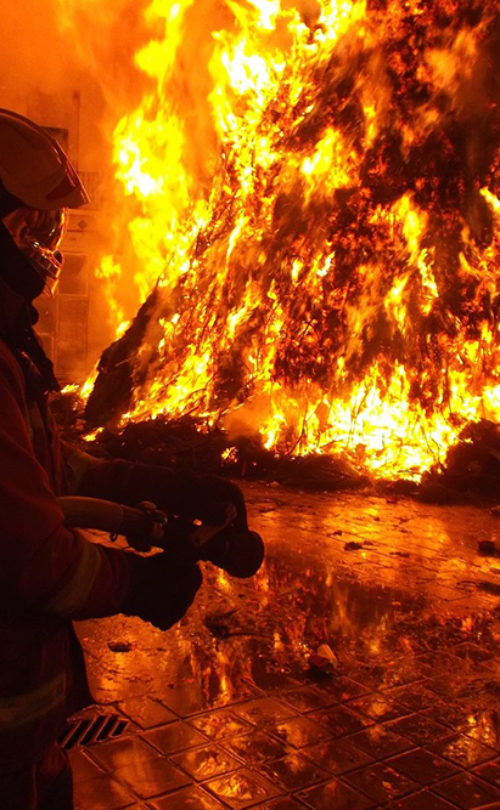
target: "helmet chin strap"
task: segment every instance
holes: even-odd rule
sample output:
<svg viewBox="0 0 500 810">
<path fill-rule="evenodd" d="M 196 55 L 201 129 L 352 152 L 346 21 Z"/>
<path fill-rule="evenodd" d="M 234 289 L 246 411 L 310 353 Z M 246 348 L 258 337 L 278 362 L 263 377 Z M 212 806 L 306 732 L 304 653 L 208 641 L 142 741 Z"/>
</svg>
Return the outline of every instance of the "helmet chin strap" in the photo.
<svg viewBox="0 0 500 810">
<path fill-rule="evenodd" d="M 44 281 L 16 246 L 3 224 L 0 221 L 0 278 L 16 297 L 12 312 L 8 312 L 1 329 L 1 337 L 11 348 L 19 359 L 28 379 L 33 379 L 33 368 L 38 376 L 40 388 L 46 392 L 59 390 L 59 385 L 54 373 L 52 363 L 45 353 L 33 330 L 33 326 L 38 319 L 38 314 L 31 302 L 43 291 Z"/>
<path fill-rule="evenodd" d="M 0 221 L 0 274 L 9 287 L 26 301 L 30 303 L 43 292 L 45 284 L 43 279 L 17 247 L 3 223 Z"/>
</svg>

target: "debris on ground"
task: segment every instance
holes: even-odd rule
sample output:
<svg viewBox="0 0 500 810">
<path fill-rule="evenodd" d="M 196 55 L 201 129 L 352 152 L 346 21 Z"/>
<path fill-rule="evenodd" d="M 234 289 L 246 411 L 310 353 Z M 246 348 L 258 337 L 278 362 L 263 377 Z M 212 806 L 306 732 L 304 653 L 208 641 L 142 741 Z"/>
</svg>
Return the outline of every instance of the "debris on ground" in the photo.
<svg viewBox="0 0 500 810">
<path fill-rule="evenodd" d="M 132 648 L 132 644 L 127 641 L 108 641 L 108 647 L 112 652 L 116 652 L 123 653 L 130 652 Z"/>
<path fill-rule="evenodd" d="M 324 676 L 332 676 L 339 664 L 338 658 L 328 644 L 322 644 L 317 648 L 316 652 L 311 655 L 308 662 L 311 670 L 316 674 Z"/>
<path fill-rule="evenodd" d="M 496 545 L 494 541 L 490 540 L 483 540 L 478 542 L 478 550 L 481 555 L 486 556 L 495 556 L 496 552 Z"/>
</svg>

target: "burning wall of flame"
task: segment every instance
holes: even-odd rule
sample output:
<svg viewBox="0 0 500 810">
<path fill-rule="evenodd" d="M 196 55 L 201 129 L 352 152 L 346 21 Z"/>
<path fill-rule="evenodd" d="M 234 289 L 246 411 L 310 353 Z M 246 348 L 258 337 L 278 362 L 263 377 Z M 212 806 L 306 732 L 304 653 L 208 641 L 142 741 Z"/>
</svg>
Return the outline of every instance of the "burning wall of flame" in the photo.
<svg viewBox="0 0 500 810">
<path fill-rule="evenodd" d="M 114 130 L 114 158 L 124 203 L 114 222 L 129 233 L 135 259 L 135 284 L 142 302 L 156 284 L 154 314 L 133 357 L 135 391 L 121 422 L 190 413 L 235 433 L 260 432 L 264 446 L 288 453 L 348 453 L 355 463 L 386 475 L 418 476 L 446 452 L 468 421 L 500 418 L 499 280 L 500 208 L 499 14 L 494 1 L 432 0 L 314 0 L 299 4 L 276 0 L 220 1 L 152 0 L 144 15 L 155 35 L 135 53 L 136 66 L 150 81 L 140 103 L 123 116 Z M 117 255 L 106 256 L 98 272 L 116 280 L 124 270 Z M 113 305 L 121 313 L 119 295 Z"/>
</svg>

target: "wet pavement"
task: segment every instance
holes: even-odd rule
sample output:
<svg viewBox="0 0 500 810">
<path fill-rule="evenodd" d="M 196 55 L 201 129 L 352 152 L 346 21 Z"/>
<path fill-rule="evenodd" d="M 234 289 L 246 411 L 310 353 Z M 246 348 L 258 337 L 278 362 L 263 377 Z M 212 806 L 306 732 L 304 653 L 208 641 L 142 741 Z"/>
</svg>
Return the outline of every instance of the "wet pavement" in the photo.
<svg viewBox="0 0 500 810">
<path fill-rule="evenodd" d="M 138 619 L 121 617 L 79 623 L 78 631 L 86 650 L 90 677 L 99 712 L 113 712 L 129 722 L 120 737 L 70 749 L 76 779 L 76 810 L 111 810 L 124 807 L 177 810 L 300 810 L 367 810 L 374 807 L 395 810 L 471 810 L 482 806 L 500 809 L 500 556 L 481 556 L 477 544 L 488 539 L 500 550 L 500 519 L 487 511 L 465 506 L 431 506 L 402 499 L 346 494 L 297 493 L 270 486 L 245 486 L 252 526 L 264 536 L 267 546 L 266 564 L 252 581 L 233 580 L 207 564 L 204 585 L 186 619 L 165 634 Z M 310 669 L 308 658 L 326 643 L 335 655 L 331 674 Z"/>
</svg>

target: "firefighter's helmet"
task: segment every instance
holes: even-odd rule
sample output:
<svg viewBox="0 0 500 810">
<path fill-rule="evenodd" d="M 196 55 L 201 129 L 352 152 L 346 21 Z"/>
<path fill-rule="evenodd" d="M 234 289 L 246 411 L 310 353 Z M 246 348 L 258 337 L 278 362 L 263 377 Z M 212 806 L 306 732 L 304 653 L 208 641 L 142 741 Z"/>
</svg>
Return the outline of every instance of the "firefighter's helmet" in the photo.
<svg viewBox="0 0 500 810">
<path fill-rule="evenodd" d="M 30 120 L 12 111 L 0 109 L 0 218 L 17 247 L 49 286 L 55 285 L 62 265 L 62 258 L 59 248 L 64 229 L 66 208 L 76 208 L 89 202 L 89 197 L 78 175 L 64 152 L 55 139 L 42 128 Z"/>
</svg>

